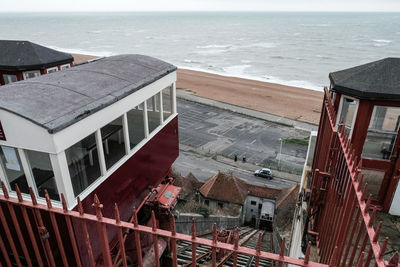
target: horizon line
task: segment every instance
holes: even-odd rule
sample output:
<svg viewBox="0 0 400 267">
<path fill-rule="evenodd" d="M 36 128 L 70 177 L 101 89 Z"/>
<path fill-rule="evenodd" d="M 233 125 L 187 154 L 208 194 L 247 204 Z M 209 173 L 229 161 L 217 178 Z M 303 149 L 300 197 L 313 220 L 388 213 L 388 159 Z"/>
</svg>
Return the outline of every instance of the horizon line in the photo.
<svg viewBox="0 0 400 267">
<path fill-rule="evenodd" d="M 245 12 L 260 13 L 266 12 L 277 13 L 279 12 L 284 13 L 303 13 L 307 12 L 312 13 L 400 13 L 400 10 L 374 10 L 376 11 L 368 10 L 193 10 L 187 9 L 189 10 L 78 10 L 53 10 L 31 11 L 23 11 L 19 10 L 5 11 L 0 11 L 0 14 L 9 13 L 118 13 L 148 13 L 153 12 L 166 13 L 175 12 L 180 13 L 189 12 L 200 13 L 211 12 L 209 13 L 218 12 L 247 13 Z"/>
</svg>

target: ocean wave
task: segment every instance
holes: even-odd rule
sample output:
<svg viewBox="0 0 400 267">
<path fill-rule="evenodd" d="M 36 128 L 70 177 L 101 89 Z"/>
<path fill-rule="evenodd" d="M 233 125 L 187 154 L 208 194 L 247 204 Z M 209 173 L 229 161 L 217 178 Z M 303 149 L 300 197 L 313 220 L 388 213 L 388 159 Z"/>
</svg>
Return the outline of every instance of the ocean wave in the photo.
<svg viewBox="0 0 400 267">
<path fill-rule="evenodd" d="M 209 45 L 201 46 L 196 46 L 196 48 L 201 49 L 219 48 L 228 48 L 233 46 L 231 45 L 222 45 L 213 44 Z"/>
<path fill-rule="evenodd" d="M 60 51 L 68 53 L 76 54 L 91 55 L 101 57 L 106 57 L 110 56 L 115 55 L 115 53 L 108 51 L 104 51 L 88 50 L 69 48 L 64 48 L 53 46 L 48 46 L 49 48 Z"/>
<path fill-rule="evenodd" d="M 392 43 L 393 41 L 392 40 L 380 39 L 377 39 L 373 40 L 374 42 L 381 43 Z"/>
<path fill-rule="evenodd" d="M 240 75 L 244 74 L 244 70 L 252 66 L 247 64 L 245 65 L 235 65 L 221 68 L 227 73 L 235 75 Z"/>
<path fill-rule="evenodd" d="M 90 30 L 92 31 L 87 31 L 87 33 L 92 34 L 100 34 L 104 31 L 98 30 Z"/>
<path fill-rule="evenodd" d="M 392 43 L 393 42 L 392 40 L 380 39 L 376 39 L 372 41 L 374 42 L 373 46 L 377 47 L 381 47 L 386 46 Z"/>
<path fill-rule="evenodd" d="M 245 45 L 241 45 L 234 48 L 256 48 L 254 47 L 261 48 L 273 48 L 277 47 L 277 44 L 275 43 L 264 42 L 260 42 L 258 43 L 254 43 Z"/>
<path fill-rule="evenodd" d="M 280 84 L 290 86 L 308 89 L 316 91 L 323 91 L 323 86 L 319 86 L 309 81 L 301 80 L 284 80 L 274 76 L 266 75 L 262 77 L 265 78 L 268 82 Z"/>
<path fill-rule="evenodd" d="M 319 54 L 315 55 L 317 58 L 328 59 L 332 59 L 332 57 L 324 55 L 317 55 Z"/>
<path fill-rule="evenodd" d="M 321 23 L 319 24 L 300 24 L 301 26 L 312 27 L 328 27 L 332 25 L 328 24 Z"/>
<path fill-rule="evenodd" d="M 200 64 L 205 62 L 198 60 L 184 59 L 183 62 L 188 63 L 195 63 Z"/>
<path fill-rule="evenodd" d="M 202 55 L 214 55 L 222 53 L 227 52 L 230 50 L 228 49 L 211 49 L 207 50 L 203 50 L 195 51 L 195 53 Z"/>
<path fill-rule="evenodd" d="M 220 75 L 226 77 L 234 77 L 257 81 L 274 83 L 283 85 L 299 87 L 302 88 L 317 91 L 323 91 L 323 86 L 320 86 L 308 81 L 288 81 L 271 76 L 266 75 L 262 77 L 255 76 L 242 74 L 240 75 L 235 75 L 231 73 L 227 73 L 206 69 L 190 67 L 182 66 L 178 66 L 178 68 L 191 70 L 210 73 Z"/>
</svg>

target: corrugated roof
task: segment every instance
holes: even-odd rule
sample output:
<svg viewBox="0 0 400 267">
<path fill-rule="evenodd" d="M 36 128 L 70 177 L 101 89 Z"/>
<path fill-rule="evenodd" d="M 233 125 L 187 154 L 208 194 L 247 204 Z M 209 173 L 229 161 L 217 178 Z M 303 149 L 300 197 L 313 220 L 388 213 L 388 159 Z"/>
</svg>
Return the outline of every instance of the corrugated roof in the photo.
<svg viewBox="0 0 400 267">
<path fill-rule="evenodd" d="M 331 90 L 361 99 L 380 100 L 400 100 L 400 58 L 386 58 L 381 60 L 351 68 L 331 73 L 328 75 L 333 86 Z"/>
<path fill-rule="evenodd" d="M 20 71 L 31 70 L 43 69 L 52 66 L 69 63 L 73 61 L 73 57 L 69 54 L 57 51 L 28 41 L 0 40 L 0 69 L 5 70 L 9 70 L 11 71 L 16 70 Z"/>
<path fill-rule="evenodd" d="M 276 189 L 270 188 L 265 185 L 261 186 L 254 185 L 247 182 L 236 177 L 231 173 L 225 173 L 220 172 L 207 180 L 199 190 L 202 195 L 207 198 L 243 205 L 247 195 L 250 195 L 262 198 L 272 199 L 276 199 L 279 194 L 281 193 L 281 189 Z"/>
<path fill-rule="evenodd" d="M 0 88 L 0 108 L 16 114 L 29 120 L 46 129 L 51 133 L 57 132 L 135 92 L 147 85 L 176 70 L 175 66 L 165 62 L 148 56 L 138 55 L 120 55 L 101 59 L 97 61 L 82 65 L 69 69 L 6 85 Z"/>
</svg>

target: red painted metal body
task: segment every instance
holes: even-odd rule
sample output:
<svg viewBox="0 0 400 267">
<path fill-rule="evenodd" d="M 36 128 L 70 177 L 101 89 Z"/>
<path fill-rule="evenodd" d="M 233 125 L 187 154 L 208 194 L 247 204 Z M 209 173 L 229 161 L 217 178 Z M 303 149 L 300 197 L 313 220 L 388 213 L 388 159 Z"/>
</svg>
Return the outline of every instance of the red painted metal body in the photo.
<svg viewBox="0 0 400 267">
<path fill-rule="evenodd" d="M 358 144 L 353 145 L 350 141 L 342 124 L 337 131 L 335 126 L 336 114 L 333 102 L 326 90 L 316 148 L 316 155 L 313 165 L 313 173 L 310 202 L 308 214 L 312 218 L 310 228 L 304 230 L 316 233 L 318 250 L 323 263 L 333 263 L 337 266 L 351 266 L 359 262 L 363 264 L 358 266 L 368 266 L 373 263 L 377 266 L 386 266 L 390 263 L 383 258 L 387 243 L 387 239 L 380 242 L 379 238 L 382 222 L 379 222 L 375 231 L 374 221 L 377 208 L 372 205 L 372 197 L 366 195 L 367 184 L 363 184 L 363 177 L 360 173 L 363 163 L 358 156 L 362 152 L 357 150 Z M 391 262 L 397 266 L 398 262 L 397 253 L 392 258 Z"/>
<path fill-rule="evenodd" d="M 393 151 L 395 151 L 389 160 L 367 159 L 362 159 L 362 169 L 369 170 L 380 171 L 384 173 L 379 190 L 373 197 L 372 202 L 384 211 L 388 211 L 395 191 L 398 183 L 400 172 L 400 156 L 398 152 L 400 148 L 400 138 L 396 138 L 394 145 Z M 332 140 L 332 126 L 337 126 L 336 116 L 340 107 L 340 99 L 341 95 L 337 94 L 334 100 L 330 100 L 333 117 L 329 118 L 326 110 L 325 103 L 323 103 L 319 127 L 319 133 L 316 147 L 314 160 L 312 170 L 318 169 L 321 171 L 325 170 L 327 166 L 329 152 L 328 150 Z M 400 102 L 390 101 L 366 100 L 358 99 L 359 103 L 357 113 L 352 131 L 351 142 L 354 155 L 360 158 L 362 153 L 374 107 L 375 106 L 400 107 Z"/>
<path fill-rule="evenodd" d="M 106 204 L 102 211 L 103 215 L 107 217 L 114 217 L 114 204 L 119 205 L 119 215 L 121 220 L 128 221 L 132 216 L 132 210 L 134 206 L 139 206 L 149 192 L 149 188 L 153 188 L 160 184 L 169 173 L 172 165 L 179 154 L 178 125 L 178 117 L 176 117 L 162 129 L 138 151 L 90 194 L 89 196 L 82 200 L 82 205 L 85 211 L 93 211 L 92 206 L 94 195 L 102 196 L 103 203 Z M 79 250 L 83 252 L 87 251 L 83 236 L 84 232 L 80 225 L 79 221 L 74 220 L 73 225 L 79 245 Z M 96 259 L 100 254 L 101 247 L 97 244 L 92 244 L 93 253 Z M 109 230 L 107 232 L 109 241 L 117 238 L 117 231 Z M 88 234 L 91 235 L 96 231 L 95 227 L 89 227 Z M 88 262 L 88 255 L 82 255 L 84 262 Z M 73 209 L 77 210 L 78 206 Z"/>
</svg>

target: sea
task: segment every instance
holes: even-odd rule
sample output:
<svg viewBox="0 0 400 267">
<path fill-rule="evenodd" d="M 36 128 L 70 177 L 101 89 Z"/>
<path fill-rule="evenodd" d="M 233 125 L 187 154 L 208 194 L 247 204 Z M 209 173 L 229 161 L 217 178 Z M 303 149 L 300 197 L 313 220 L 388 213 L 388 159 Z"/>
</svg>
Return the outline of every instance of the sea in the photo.
<svg viewBox="0 0 400 267">
<path fill-rule="evenodd" d="M 120 12 L 118 13 L 0 13 L 0 39 L 19 40 L 28 40 L 45 46 L 72 53 L 79 53 L 103 56 L 132 53 L 150 55 L 174 64 L 179 67 L 210 72 L 230 76 L 235 76 L 318 90 L 329 84 L 328 73 L 388 57 L 400 57 L 400 13 L 374 13 L 262 12 Z"/>
</svg>

